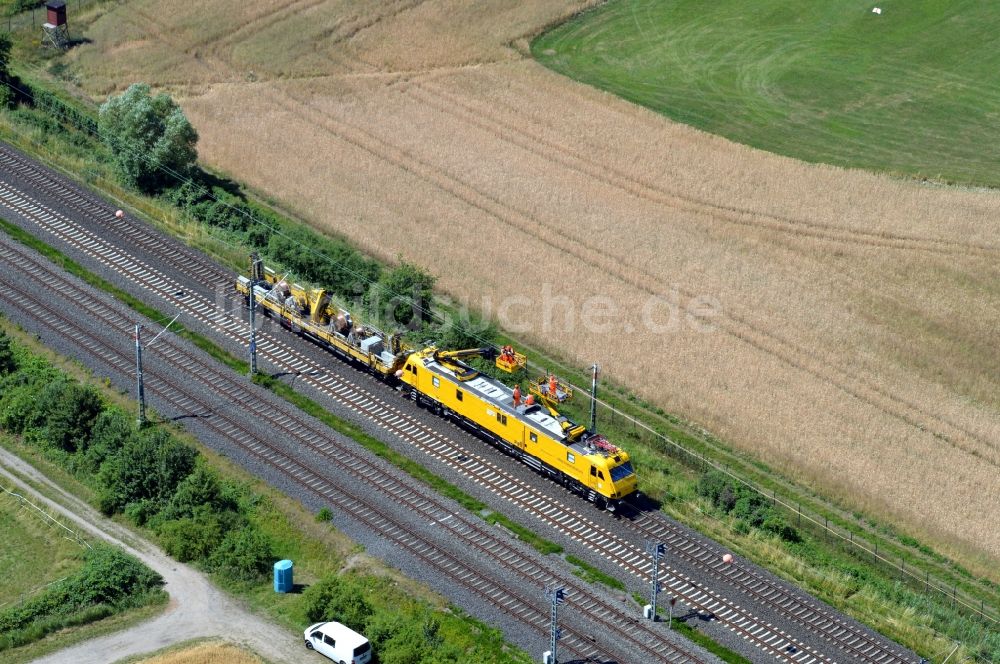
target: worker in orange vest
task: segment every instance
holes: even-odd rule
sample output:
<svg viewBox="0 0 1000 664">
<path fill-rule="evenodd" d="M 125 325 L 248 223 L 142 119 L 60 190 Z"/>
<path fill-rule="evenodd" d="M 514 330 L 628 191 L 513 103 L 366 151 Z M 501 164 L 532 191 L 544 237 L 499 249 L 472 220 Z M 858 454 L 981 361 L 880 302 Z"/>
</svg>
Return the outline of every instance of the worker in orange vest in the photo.
<svg viewBox="0 0 1000 664">
<path fill-rule="evenodd" d="M 513 392 L 513 404 L 516 409 L 521 403 L 521 393 L 519 385 L 515 385 Z"/>
<path fill-rule="evenodd" d="M 550 374 L 549 378 L 548 391 L 548 396 L 553 400 L 557 399 L 557 382 L 556 378 L 554 374 Z"/>
</svg>

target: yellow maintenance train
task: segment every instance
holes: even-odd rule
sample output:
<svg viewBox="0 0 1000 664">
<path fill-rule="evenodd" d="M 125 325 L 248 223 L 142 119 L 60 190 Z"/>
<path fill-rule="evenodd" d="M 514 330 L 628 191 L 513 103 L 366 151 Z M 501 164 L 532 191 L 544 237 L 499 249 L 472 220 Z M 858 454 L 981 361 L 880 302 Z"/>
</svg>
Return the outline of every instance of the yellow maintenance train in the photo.
<svg viewBox="0 0 1000 664">
<path fill-rule="evenodd" d="M 286 327 L 396 386 L 417 404 L 473 430 L 499 448 L 598 505 L 614 511 L 623 500 L 637 493 L 636 477 L 627 452 L 615 446 L 604 437 L 559 414 L 555 407 L 569 395 L 569 387 L 553 378 L 537 380 L 528 387 L 532 393 L 522 400 L 519 386 L 513 388 L 474 369 L 462 360 L 477 356 L 495 360 L 497 367 L 509 372 L 525 365 L 525 357 L 506 346 L 500 354 L 493 348 L 446 350 L 430 347 L 418 350 L 408 347 L 397 334 L 388 334 L 371 326 L 356 323 L 349 312 L 334 305 L 326 292 L 289 283 L 254 259 L 250 278 L 239 276 L 235 287 L 250 303 L 251 289 L 258 308 Z"/>
</svg>

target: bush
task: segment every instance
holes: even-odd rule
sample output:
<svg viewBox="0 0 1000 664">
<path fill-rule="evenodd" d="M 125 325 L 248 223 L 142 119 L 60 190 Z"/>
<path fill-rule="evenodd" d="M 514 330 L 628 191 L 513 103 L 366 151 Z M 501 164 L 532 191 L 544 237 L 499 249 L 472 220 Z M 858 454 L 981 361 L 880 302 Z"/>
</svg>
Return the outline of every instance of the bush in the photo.
<svg viewBox="0 0 1000 664">
<path fill-rule="evenodd" d="M 449 317 L 443 322 L 436 321 L 432 333 L 437 346 L 444 349 L 460 349 L 481 347 L 493 343 L 497 336 L 497 330 L 494 324 L 476 320 L 463 321 L 457 315 Z"/>
<path fill-rule="evenodd" d="M 97 416 L 91 429 L 89 444 L 82 454 L 78 454 L 71 460 L 73 468 L 77 473 L 85 475 L 92 475 L 97 473 L 104 462 L 119 451 L 138 434 L 134 419 L 117 409 L 105 409 Z"/>
<path fill-rule="evenodd" d="M 244 581 L 256 581 L 269 572 L 274 560 L 273 546 L 270 539 L 256 528 L 249 525 L 242 529 L 230 531 L 208 559 L 210 568 L 233 580 Z"/>
<path fill-rule="evenodd" d="M 61 627 L 63 623 L 52 618 L 69 616 L 78 611 L 101 607 L 91 619 L 96 619 L 135 604 L 138 599 L 163 586 L 162 577 L 122 550 L 106 544 L 98 544 L 86 552 L 84 565 L 73 575 L 31 600 L 0 612 L 0 634 L 18 630 L 26 630 L 34 626 L 34 641 L 50 631 L 45 625 Z"/>
<path fill-rule="evenodd" d="M 707 498 L 715 505 L 718 506 L 719 498 L 723 491 L 731 487 L 730 479 L 723 473 L 716 471 L 709 471 L 701 476 L 697 484 L 697 490 L 698 494 Z"/>
<path fill-rule="evenodd" d="M 223 497 L 223 491 L 216 473 L 204 465 L 198 464 L 194 470 L 178 484 L 171 498 L 165 507 L 162 515 L 164 519 L 174 519 L 192 517 L 201 508 L 207 508 L 214 512 L 219 513 L 237 510 L 238 507 L 232 499 L 227 496 Z"/>
<path fill-rule="evenodd" d="M 219 480 L 215 472 L 200 463 L 194 471 L 181 481 L 165 506 L 149 523 L 156 530 L 167 553 L 183 562 L 194 561 L 208 561 L 222 542 L 224 533 L 243 530 L 248 527 L 248 522 L 237 501 Z"/>
<path fill-rule="evenodd" d="M 751 528 L 756 528 L 775 535 L 787 542 L 800 542 L 801 537 L 797 530 L 788 523 L 784 515 L 776 510 L 767 498 L 743 485 L 738 483 L 719 471 L 710 471 L 700 478 L 697 487 L 698 493 L 711 501 L 713 505 L 721 511 L 735 518 L 734 530 L 740 534 L 747 534 Z"/>
<path fill-rule="evenodd" d="M 39 397 L 45 411 L 43 428 L 40 432 L 40 437 L 47 446 L 70 453 L 86 450 L 91 438 L 92 430 L 96 420 L 103 408 L 99 395 L 93 388 L 75 382 L 61 381 L 49 385 Z"/>
<path fill-rule="evenodd" d="M 17 369 L 16 359 L 14 356 L 9 337 L 4 331 L 0 330 L 0 377 L 11 373 Z"/>
<path fill-rule="evenodd" d="M 163 579 L 159 574 L 145 566 L 142 562 L 118 548 L 100 543 L 86 553 L 84 566 L 69 582 L 66 589 L 68 598 L 77 605 L 105 603 L 115 607 L 132 596 L 139 595 L 163 585 Z"/>
<path fill-rule="evenodd" d="M 35 427 L 41 419 L 38 396 L 41 387 L 28 376 L 15 374 L 10 376 L 10 380 L 4 381 L 3 392 L 0 398 L 0 428 L 14 434 L 20 434 Z"/>
<path fill-rule="evenodd" d="M 332 511 L 328 507 L 324 507 L 319 510 L 316 516 L 317 522 L 328 522 L 332 521 L 333 515 Z"/>
<path fill-rule="evenodd" d="M 171 496 L 179 483 L 193 471 L 197 452 L 187 445 L 178 441 L 161 429 L 143 432 L 127 440 L 119 452 L 105 461 L 99 472 L 99 507 L 106 514 L 122 512 L 127 504 L 147 498 L 161 508 Z"/>
<path fill-rule="evenodd" d="M 359 632 L 365 631 L 367 623 L 373 612 L 373 608 L 365 596 L 365 587 L 349 575 L 339 577 L 328 577 L 309 587 L 304 594 L 304 605 L 307 618 L 312 622 L 335 620 Z"/>
<path fill-rule="evenodd" d="M 421 330 L 425 323 L 430 323 L 429 317 L 432 301 L 432 290 L 436 279 L 411 264 L 402 262 L 399 266 L 383 274 L 365 296 L 365 305 L 378 319 L 413 330 Z"/>
<path fill-rule="evenodd" d="M 788 523 L 785 516 L 772 509 L 765 519 L 761 526 L 762 530 L 769 532 L 777 536 L 784 541 L 792 543 L 797 543 L 802 541 L 801 537 L 797 529 Z"/>
<path fill-rule="evenodd" d="M 42 4 L 42 0 L 14 0 L 9 9 L 9 13 L 12 15 L 20 12 L 33 10 L 31 9 L 38 7 Z"/>
<path fill-rule="evenodd" d="M 144 526 L 158 514 L 160 506 L 154 501 L 147 499 L 140 499 L 125 506 L 124 511 L 125 516 L 136 525 L 140 526 Z"/>
<path fill-rule="evenodd" d="M 421 625 L 413 621 L 408 621 L 387 639 L 381 648 L 379 661 L 383 664 L 419 664 L 432 654 L 434 645 L 428 640 L 428 625 Z M 432 623 L 430 627 L 432 638 L 437 636 L 436 623 Z M 433 662 L 440 662 L 440 658 L 434 657 Z"/>
<path fill-rule="evenodd" d="M 211 514 L 207 509 L 199 510 L 198 515 L 165 522 L 159 528 L 160 541 L 167 553 L 181 562 L 207 561 L 223 539 L 223 523 L 219 518 Z"/>
</svg>

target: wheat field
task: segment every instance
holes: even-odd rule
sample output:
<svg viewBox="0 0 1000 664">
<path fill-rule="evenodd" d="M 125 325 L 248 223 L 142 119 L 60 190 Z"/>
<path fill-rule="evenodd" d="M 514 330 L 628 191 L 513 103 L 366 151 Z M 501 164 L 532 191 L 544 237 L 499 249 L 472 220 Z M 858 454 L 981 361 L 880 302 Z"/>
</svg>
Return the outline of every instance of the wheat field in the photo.
<svg viewBox="0 0 1000 664">
<path fill-rule="evenodd" d="M 140 664 L 262 664 L 262 660 L 254 654 L 242 648 L 229 644 L 214 642 L 206 642 L 171 651 L 142 660 Z"/>
<path fill-rule="evenodd" d="M 72 51 L 73 65 L 95 99 L 143 79 L 176 95 L 202 136 L 198 147 L 203 161 L 271 194 L 319 227 L 335 231 L 382 258 L 402 257 L 432 271 L 446 291 L 585 365 L 597 360 L 608 374 L 654 402 L 856 508 L 890 516 L 907 530 L 999 581 L 1000 541 L 1000 196 L 994 191 L 942 187 L 786 159 L 713 137 L 552 73 L 527 57 L 526 37 L 588 4 L 551 0 L 533 3 L 282 1 L 195 3 L 188 0 L 139 0 L 92 17 L 88 44 Z M 711 330 L 682 321 L 666 330 L 649 330 L 650 302 L 669 302 L 681 312 L 712 302 Z M 581 306 L 592 296 L 607 296 L 614 309 L 603 327 L 579 325 Z M 572 310 L 577 324 L 545 325 L 544 295 L 556 300 L 554 319 Z"/>
</svg>

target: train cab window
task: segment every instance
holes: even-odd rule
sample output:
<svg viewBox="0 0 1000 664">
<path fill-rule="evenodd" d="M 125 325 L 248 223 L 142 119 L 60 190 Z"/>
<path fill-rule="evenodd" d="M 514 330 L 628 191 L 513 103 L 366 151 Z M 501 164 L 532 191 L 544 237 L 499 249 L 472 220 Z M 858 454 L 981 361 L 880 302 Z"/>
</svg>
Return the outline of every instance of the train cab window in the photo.
<svg viewBox="0 0 1000 664">
<path fill-rule="evenodd" d="M 536 433 L 534 432 L 530 432 L 529 434 L 529 438 L 531 442 L 533 442 L 537 443 L 538 441 L 538 437 Z"/>
<path fill-rule="evenodd" d="M 410 372 L 415 374 L 417 372 L 412 364 L 408 364 L 407 366 L 406 364 L 406 370 Z"/>
<path fill-rule="evenodd" d="M 502 425 L 506 425 L 507 423 L 507 415 L 502 413 L 497 413 L 497 419 Z"/>
<path fill-rule="evenodd" d="M 598 470 L 600 471 L 597 471 L 597 475 L 600 480 L 604 480 L 605 478 L 602 471 Z"/>
<path fill-rule="evenodd" d="M 590 472 L 591 476 L 597 477 L 598 473 L 597 469 L 593 464 L 590 468 Z"/>
<path fill-rule="evenodd" d="M 440 380 L 438 376 L 433 376 L 432 379 L 432 383 L 435 388 L 440 387 Z"/>
<path fill-rule="evenodd" d="M 463 392 L 460 390 L 456 390 L 456 398 L 459 402 L 463 400 Z"/>
<path fill-rule="evenodd" d="M 567 452 L 567 461 L 570 463 L 575 463 L 575 455 L 571 452 Z"/>
</svg>

